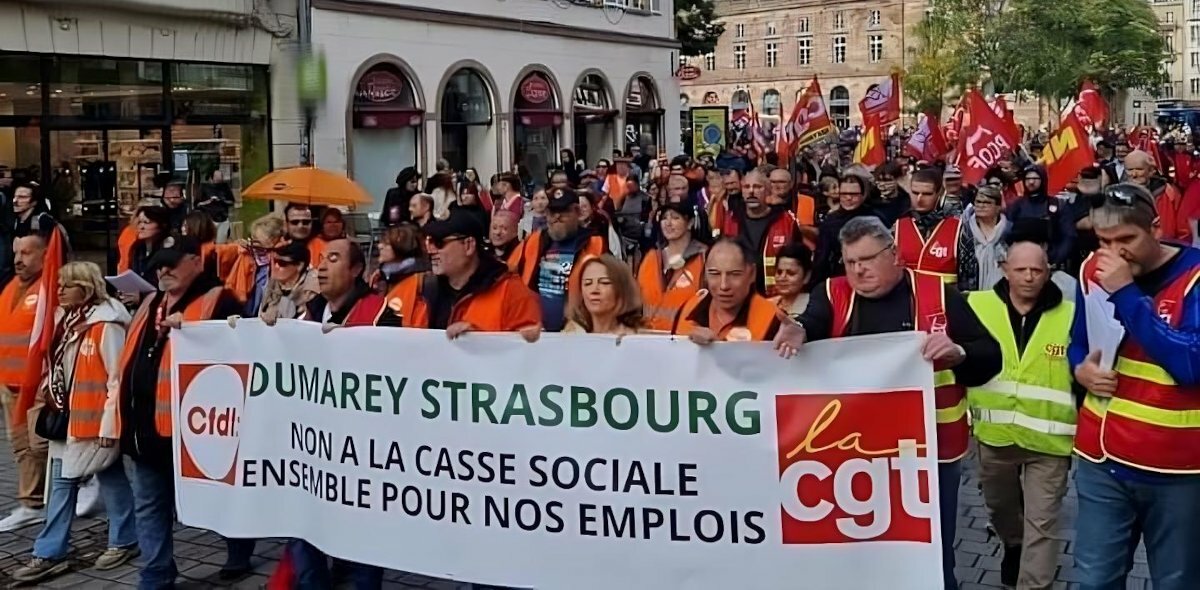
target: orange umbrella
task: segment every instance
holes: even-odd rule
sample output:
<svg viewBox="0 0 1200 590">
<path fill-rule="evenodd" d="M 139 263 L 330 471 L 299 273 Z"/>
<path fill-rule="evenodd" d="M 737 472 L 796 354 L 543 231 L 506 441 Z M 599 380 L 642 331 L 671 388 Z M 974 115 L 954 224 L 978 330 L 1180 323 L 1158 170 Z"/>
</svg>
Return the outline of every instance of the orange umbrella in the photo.
<svg viewBox="0 0 1200 590">
<path fill-rule="evenodd" d="M 353 206 L 373 203 L 371 196 L 359 185 L 343 174 L 313 167 L 297 167 L 277 170 L 267 174 L 242 191 L 242 198 L 270 200 L 282 200 L 310 205 Z"/>
</svg>

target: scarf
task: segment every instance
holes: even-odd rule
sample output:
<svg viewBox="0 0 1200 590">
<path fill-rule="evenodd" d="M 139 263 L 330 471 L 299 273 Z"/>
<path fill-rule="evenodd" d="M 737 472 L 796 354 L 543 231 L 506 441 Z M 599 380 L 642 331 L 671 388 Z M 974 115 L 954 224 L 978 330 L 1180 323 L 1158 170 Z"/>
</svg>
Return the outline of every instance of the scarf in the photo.
<svg viewBox="0 0 1200 590">
<path fill-rule="evenodd" d="M 985 237 L 981 229 L 977 218 L 972 209 L 966 219 L 966 223 L 972 237 L 978 268 L 978 290 L 989 290 L 1004 276 L 999 264 L 1005 259 L 1006 250 L 1003 239 L 1007 232 L 1009 223 L 1005 215 L 1001 214 L 998 220 L 993 234 L 990 239 Z"/>
</svg>

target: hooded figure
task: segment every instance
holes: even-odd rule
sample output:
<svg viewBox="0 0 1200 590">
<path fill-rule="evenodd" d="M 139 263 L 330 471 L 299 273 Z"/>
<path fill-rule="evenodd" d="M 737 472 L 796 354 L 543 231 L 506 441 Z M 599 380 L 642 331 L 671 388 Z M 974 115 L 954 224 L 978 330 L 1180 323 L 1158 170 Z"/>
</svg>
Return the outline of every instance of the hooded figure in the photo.
<svg viewBox="0 0 1200 590">
<path fill-rule="evenodd" d="M 1046 189 L 1047 173 L 1041 165 L 1028 166 L 1022 173 L 1021 182 L 1024 187 L 1024 196 L 1010 204 L 1006 212 L 1007 219 L 1015 228 L 1020 221 L 1023 227 L 1033 227 L 1029 224 L 1034 221 L 1045 228 L 1050 264 L 1056 268 L 1062 269 L 1069 259 L 1073 250 L 1076 237 L 1076 232 L 1073 216 L 1067 204 L 1056 197 L 1047 195 Z"/>
<path fill-rule="evenodd" d="M 396 187 L 390 188 L 386 194 L 380 217 L 380 226 L 385 227 L 393 227 L 402 223 L 411 221 L 408 207 L 410 198 L 419 192 L 419 187 L 415 185 L 419 179 L 420 174 L 415 167 L 407 167 L 400 172 L 396 178 Z M 412 189 L 408 186 L 413 183 Z"/>
</svg>

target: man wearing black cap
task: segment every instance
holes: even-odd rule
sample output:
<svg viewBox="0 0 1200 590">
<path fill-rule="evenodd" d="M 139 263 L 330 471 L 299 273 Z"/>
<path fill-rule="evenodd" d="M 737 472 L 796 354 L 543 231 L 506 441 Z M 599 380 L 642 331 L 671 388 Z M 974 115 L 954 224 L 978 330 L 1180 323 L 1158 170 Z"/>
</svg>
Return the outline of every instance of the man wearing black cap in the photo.
<svg viewBox="0 0 1200 590">
<path fill-rule="evenodd" d="M 200 243 L 192 237 L 169 237 L 161 249 L 152 256 L 150 264 L 157 274 L 159 290 L 143 300 L 132 321 L 122 357 L 119 413 L 121 428 L 121 450 L 133 459 L 132 483 L 137 524 L 138 544 L 144 558 L 140 587 L 172 587 L 177 572 L 172 553 L 172 536 L 174 521 L 171 392 L 171 346 L 168 336 L 172 329 L 179 329 L 182 322 L 227 318 L 240 312 L 240 304 L 213 274 L 204 272 Z"/>
<path fill-rule="evenodd" d="M 392 291 L 381 318 L 401 317 L 404 327 L 443 329 L 451 339 L 469 331 L 502 332 L 519 332 L 528 342 L 536 341 L 540 335 L 542 310 L 539 298 L 505 264 L 485 249 L 485 229 L 478 218 L 464 211 L 453 209 L 446 219 L 430 222 L 424 229 L 432 272 L 421 275 L 419 280 L 406 282 L 410 290 Z"/>
<path fill-rule="evenodd" d="M 565 324 L 565 310 L 568 290 L 576 263 L 582 254 L 598 256 L 607 251 L 603 238 L 580 230 L 579 198 L 572 193 L 560 193 L 550 200 L 547 212 L 547 228 L 531 234 L 508 260 L 509 269 L 521 277 L 522 282 L 541 297 L 542 323 L 547 331 L 559 332 Z"/>
</svg>

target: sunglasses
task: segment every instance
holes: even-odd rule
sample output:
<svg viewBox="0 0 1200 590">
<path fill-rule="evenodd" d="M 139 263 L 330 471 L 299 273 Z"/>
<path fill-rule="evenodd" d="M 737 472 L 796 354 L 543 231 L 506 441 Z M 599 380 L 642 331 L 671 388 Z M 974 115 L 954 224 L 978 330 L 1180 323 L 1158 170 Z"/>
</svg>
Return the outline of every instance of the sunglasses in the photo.
<svg viewBox="0 0 1200 590">
<path fill-rule="evenodd" d="M 275 257 L 272 262 L 277 266 L 284 267 L 290 267 L 299 265 L 301 262 L 294 260 Z"/>
<path fill-rule="evenodd" d="M 468 239 L 470 236 L 454 235 L 450 235 L 452 236 L 440 237 L 426 236 L 426 242 L 427 246 L 439 250 L 445 247 L 447 244 Z"/>
<path fill-rule="evenodd" d="M 312 219 L 297 219 L 295 220 L 288 220 L 289 225 L 296 226 L 308 226 L 312 224 Z"/>
<path fill-rule="evenodd" d="M 1153 209 L 1156 207 L 1152 197 L 1147 192 L 1126 184 L 1118 184 L 1107 187 L 1101 192 L 1091 197 L 1091 206 L 1095 208 L 1103 206 L 1106 202 L 1125 207 L 1135 207 L 1139 202 Z"/>
</svg>

